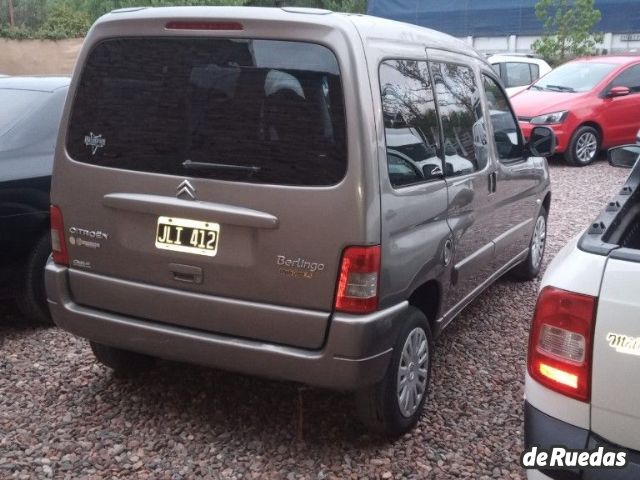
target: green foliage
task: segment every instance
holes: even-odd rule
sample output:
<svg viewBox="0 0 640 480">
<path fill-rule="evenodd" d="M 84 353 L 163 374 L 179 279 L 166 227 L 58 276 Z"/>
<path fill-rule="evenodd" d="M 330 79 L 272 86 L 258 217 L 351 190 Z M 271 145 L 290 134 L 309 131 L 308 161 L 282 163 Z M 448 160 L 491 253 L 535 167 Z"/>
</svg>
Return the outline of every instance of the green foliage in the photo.
<svg viewBox="0 0 640 480">
<path fill-rule="evenodd" d="M 246 0 L 83 0 L 81 4 L 80 9 L 88 13 L 93 22 L 102 15 L 118 8 L 137 7 L 146 7 L 183 6 L 242 6 L 246 4 Z"/>
<path fill-rule="evenodd" d="M 554 65 L 564 62 L 568 59 L 595 53 L 595 45 L 603 41 L 603 33 L 592 33 L 593 28 L 601 18 L 601 12 L 594 7 L 594 0 L 539 0 L 535 8 L 536 15 L 544 26 L 544 35 L 533 43 L 532 48 L 538 54 Z"/>
<path fill-rule="evenodd" d="M 337 11 L 362 13 L 366 11 L 366 0 L 0 0 L 0 37 L 21 39 L 36 38 L 58 39 L 84 36 L 91 24 L 100 16 L 112 10 L 119 8 L 142 6 L 156 7 L 177 5 L 184 6 L 242 6 L 247 5 L 268 7 L 275 6 L 299 6 L 321 8 Z M 14 26 L 9 25 L 9 5 L 13 6 Z"/>
<path fill-rule="evenodd" d="M 80 11 L 65 3 L 58 3 L 52 5 L 48 12 L 47 17 L 41 28 L 36 32 L 37 36 L 41 38 L 55 39 L 81 37 L 85 35 L 91 24 L 91 20 L 86 12 Z"/>
<path fill-rule="evenodd" d="M 325 9 L 338 12 L 365 13 L 367 5 L 367 0 L 247 0 L 245 5 L 267 7 L 279 6 L 277 7 L 290 6 Z"/>
<path fill-rule="evenodd" d="M 366 0 L 323 0 L 322 2 L 323 6 L 321 7 L 330 10 L 339 12 L 366 13 L 367 4 Z"/>
</svg>

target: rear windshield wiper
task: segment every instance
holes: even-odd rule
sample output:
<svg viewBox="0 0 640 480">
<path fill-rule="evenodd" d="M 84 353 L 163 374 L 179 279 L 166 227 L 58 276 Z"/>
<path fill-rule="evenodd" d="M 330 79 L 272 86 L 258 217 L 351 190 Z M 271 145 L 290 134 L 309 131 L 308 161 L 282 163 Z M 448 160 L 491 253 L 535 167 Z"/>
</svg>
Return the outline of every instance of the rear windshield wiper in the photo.
<svg viewBox="0 0 640 480">
<path fill-rule="evenodd" d="M 256 173 L 260 171 L 262 167 L 256 166 L 249 166 L 228 164 L 218 163 L 200 162 L 196 162 L 189 160 L 185 160 L 182 164 L 183 167 L 187 169 L 204 170 L 219 170 L 240 171 L 245 172 Z"/>
<path fill-rule="evenodd" d="M 552 85 L 548 84 L 547 83 L 546 88 L 551 89 L 562 91 L 571 92 L 575 92 L 575 89 L 571 87 L 559 85 Z"/>
</svg>

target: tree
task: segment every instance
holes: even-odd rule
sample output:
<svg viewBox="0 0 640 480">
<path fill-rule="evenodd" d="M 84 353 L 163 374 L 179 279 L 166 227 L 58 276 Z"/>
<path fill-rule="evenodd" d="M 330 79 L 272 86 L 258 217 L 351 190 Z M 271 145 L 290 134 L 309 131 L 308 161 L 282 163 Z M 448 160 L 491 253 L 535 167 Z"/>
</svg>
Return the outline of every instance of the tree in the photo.
<svg viewBox="0 0 640 480">
<path fill-rule="evenodd" d="M 40 37 L 53 39 L 81 37 L 85 35 L 91 24 L 91 21 L 87 13 L 73 8 L 72 6 L 66 3 L 57 2 L 51 4 L 48 13 L 46 20 L 41 27 L 38 33 Z"/>
<path fill-rule="evenodd" d="M 114 9 L 126 7 L 148 6 L 153 7 L 177 5 L 216 5 L 239 6 L 249 5 L 256 6 L 300 6 L 330 9 L 336 11 L 363 13 L 366 9 L 366 0 L 0 0 L 0 37 L 19 38 L 45 38 L 54 39 L 84 36 L 90 25 L 100 16 Z"/>
<path fill-rule="evenodd" d="M 592 29 L 601 18 L 601 12 L 594 7 L 594 0 L 539 0 L 535 7 L 536 16 L 543 23 L 544 33 L 542 37 L 534 42 L 532 46 L 533 50 L 554 65 L 561 63 L 570 58 L 587 55 L 594 53 L 596 44 L 602 42 L 603 36 L 602 32 L 593 33 Z"/>
</svg>

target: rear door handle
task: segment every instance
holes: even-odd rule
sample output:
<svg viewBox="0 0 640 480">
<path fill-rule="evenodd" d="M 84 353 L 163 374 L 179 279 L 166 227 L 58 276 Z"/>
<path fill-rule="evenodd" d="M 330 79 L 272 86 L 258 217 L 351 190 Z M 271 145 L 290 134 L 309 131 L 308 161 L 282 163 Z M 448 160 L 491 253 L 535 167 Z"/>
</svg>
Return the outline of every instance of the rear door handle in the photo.
<svg viewBox="0 0 640 480">
<path fill-rule="evenodd" d="M 203 279 L 202 268 L 193 266 L 171 263 L 169 265 L 169 269 L 172 274 L 174 280 L 180 282 L 184 283 L 188 283 L 201 284 Z"/>
</svg>

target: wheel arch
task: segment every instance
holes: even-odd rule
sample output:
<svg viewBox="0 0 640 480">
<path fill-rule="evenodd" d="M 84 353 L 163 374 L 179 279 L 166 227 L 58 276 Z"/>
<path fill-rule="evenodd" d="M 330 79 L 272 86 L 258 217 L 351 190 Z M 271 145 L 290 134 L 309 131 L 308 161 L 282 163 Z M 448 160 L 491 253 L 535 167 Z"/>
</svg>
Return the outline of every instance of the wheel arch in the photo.
<svg viewBox="0 0 640 480">
<path fill-rule="evenodd" d="M 551 191 L 548 191 L 542 203 L 542 205 L 547 213 L 547 215 L 550 211 L 551 199 Z"/>
<path fill-rule="evenodd" d="M 427 281 L 415 289 L 408 299 L 409 304 L 417 308 L 426 316 L 433 335 L 437 337 L 437 321 L 440 313 L 442 294 L 442 288 L 437 280 L 432 279 Z"/>
<path fill-rule="evenodd" d="M 600 144 L 599 146 L 601 149 L 604 141 L 604 132 L 600 124 L 595 121 L 591 120 L 587 120 L 578 125 L 574 131 L 574 134 L 582 127 L 586 126 L 594 128 L 598 133 Z"/>
</svg>

